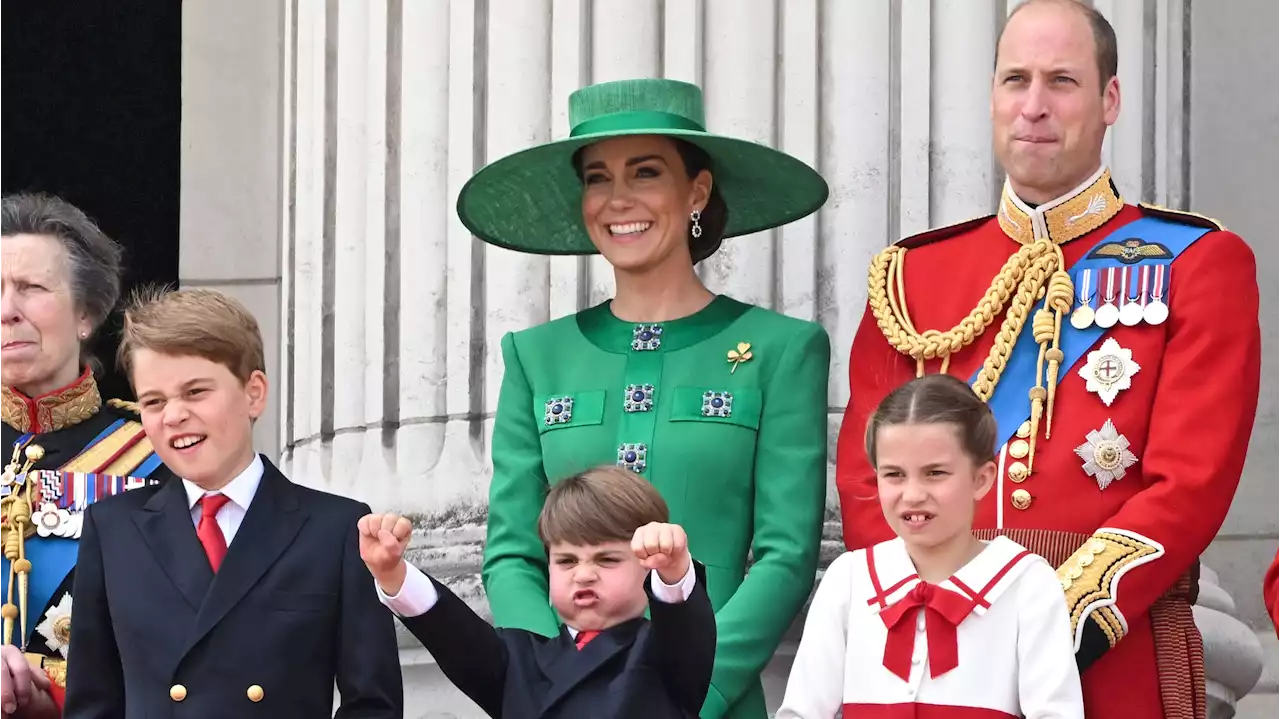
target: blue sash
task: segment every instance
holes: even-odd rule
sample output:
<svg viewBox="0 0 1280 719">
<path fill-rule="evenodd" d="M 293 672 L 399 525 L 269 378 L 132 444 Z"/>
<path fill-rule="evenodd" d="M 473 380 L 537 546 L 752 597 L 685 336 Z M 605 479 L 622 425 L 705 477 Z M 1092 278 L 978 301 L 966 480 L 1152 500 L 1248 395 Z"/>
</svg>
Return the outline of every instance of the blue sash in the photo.
<svg viewBox="0 0 1280 719">
<path fill-rule="evenodd" d="M 14 642 L 20 644 L 34 636 L 36 624 L 43 620 L 45 607 L 62 599 L 53 595 L 76 564 L 78 553 L 78 539 L 59 537 L 41 537 L 37 535 L 27 539 L 24 548 L 25 557 L 32 563 L 33 570 L 28 576 L 28 599 L 27 632 L 25 637 L 17 637 L 21 629 L 20 622 L 14 621 Z M 161 465 L 159 457 L 153 452 L 137 468 L 130 472 L 129 477 L 145 479 Z M 126 420 L 120 419 L 112 423 L 90 442 L 85 445 L 85 449 L 96 445 L 126 424 Z M 7 558 L 0 557 L 0 597 L 7 597 L 9 574 L 9 562 Z M 19 446 L 23 445 L 35 435 L 25 434 L 16 442 Z M 0 448 L 0 452 L 12 452 L 12 447 Z M 95 501 L 99 498 L 94 493 L 89 502 Z M 39 509 L 38 503 L 31 507 L 33 512 Z M 9 461 L 7 454 L 1 461 Z M 15 587 L 15 604 L 18 599 Z"/>
<path fill-rule="evenodd" d="M 1088 251 L 1069 271 L 1077 284 L 1081 270 L 1123 266 L 1132 267 L 1168 265 L 1197 240 L 1212 230 L 1147 216 L 1120 227 Z M 1022 424 L 1030 418 L 1031 408 L 1028 391 L 1036 385 L 1036 369 L 1039 356 L 1039 347 L 1030 328 L 1033 314 L 1029 316 L 1012 350 L 1004 371 L 988 404 L 997 421 L 996 452 L 1008 441 Z M 1060 338 L 1060 348 L 1065 356 L 1059 368 L 1059 382 L 1076 363 L 1107 331 L 1095 325 L 1080 331 L 1064 321 Z M 1114 256 L 1096 256 L 1095 252 L 1104 245 L 1121 243 L 1130 239 L 1138 239 L 1147 244 L 1158 244 L 1168 252 L 1157 258 L 1145 258 L 1124 264 Z M 1032 311 L 1040 309 L 1045 304 L 1042 299 Z M 977 379 L 976 371 L 969 381 L 972 385 Z"/>
</svg>

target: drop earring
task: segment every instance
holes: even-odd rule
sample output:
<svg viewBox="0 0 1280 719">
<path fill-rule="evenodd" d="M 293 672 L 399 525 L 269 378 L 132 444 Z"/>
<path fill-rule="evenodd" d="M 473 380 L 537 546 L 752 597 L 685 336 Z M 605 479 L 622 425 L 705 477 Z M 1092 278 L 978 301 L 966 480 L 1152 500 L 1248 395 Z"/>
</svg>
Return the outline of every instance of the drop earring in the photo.
<svg viewBox="0 0 1280 719">
<path fill-rule="evenodd" d="M 699 222 L 701 217 L 701 211 L 696 209 L 691 212 L 690 216 L 692 224 L 691 229 L 691 234 L 693 238 L 701 238 L 703 230 Z"/>
</svg>

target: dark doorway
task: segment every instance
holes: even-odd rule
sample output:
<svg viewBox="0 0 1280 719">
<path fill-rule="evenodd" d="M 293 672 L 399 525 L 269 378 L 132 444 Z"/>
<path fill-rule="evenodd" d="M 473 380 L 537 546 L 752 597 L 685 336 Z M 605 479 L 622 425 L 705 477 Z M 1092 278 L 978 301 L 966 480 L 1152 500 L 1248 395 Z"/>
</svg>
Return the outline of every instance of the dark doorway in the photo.
<svg viewBox="0 0 1280 719">
<path fill-rule="evenodd" d="M 2 3 L 0 91 L 5 111 L 0 129 L 3 154 L 0 176 L 3 192 L 42 191 L 60 195 L 93 216 L 106 232 L 126 248 L 126 290 L 145 282 L 177 283 L 178 274 L 182 3 L 175 0 L 112 0 L 106 3 L 77 0 L 23 0 Z M 127 383 L 114 369 L 114 351 L 118 344 L 119 318 L 118 312 L 100 335 L 94 350 L 106 371 L 101 378 L 104 397 L 133 397 Z"/>
</svg>

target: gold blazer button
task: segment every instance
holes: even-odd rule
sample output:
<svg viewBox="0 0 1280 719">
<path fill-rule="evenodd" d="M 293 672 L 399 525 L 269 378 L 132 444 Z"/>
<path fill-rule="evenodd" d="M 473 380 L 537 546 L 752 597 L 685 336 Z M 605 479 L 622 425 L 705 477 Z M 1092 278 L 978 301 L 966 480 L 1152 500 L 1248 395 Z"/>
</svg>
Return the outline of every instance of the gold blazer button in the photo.
<svg viewBox="0 0 1280 719">
<path fill-rule="evenodd" d="M 187 689 L 182 684 L 176 684 L 171 687 L 169 694 L 172 700 L 176 702 L 181 702 L 187 697 Z"/>
<path fill-rule="evenodd" d="M 261 686 L 255 684 L 249 687 L 248 688 L 246 694 L 249 700 L 256 703 L 261 701 L 264 697 L 264 691 Z"/>
<path fill-rule="evenodd" d="M 1017 489 L 1012 493 L 1011 498 L 1012 505 L 1019 510 L 1025 510 L 1029 508 L 1033 499 L 1030 493 L 1024 489 Z"/>
</svg>

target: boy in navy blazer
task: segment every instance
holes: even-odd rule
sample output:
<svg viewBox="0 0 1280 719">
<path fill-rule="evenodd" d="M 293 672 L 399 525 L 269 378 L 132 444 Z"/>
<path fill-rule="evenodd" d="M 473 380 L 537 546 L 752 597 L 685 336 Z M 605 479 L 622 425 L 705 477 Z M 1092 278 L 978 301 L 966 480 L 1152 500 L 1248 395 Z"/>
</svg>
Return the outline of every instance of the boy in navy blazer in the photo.
<svg viewBox="0 0 1280 719">
<path fill-rule="evenodd" d="M 252 425 L 265 408 L 267 392 L 261 336 L 255 319 L 238 301 L 209 290 L 183 290 L 138 298 L 126 312 L 120 360 L 138 395 L 142 424 L 156 451 L 178 478 L 156 487 L 140 488 L 93 503 L 84 514 L 74 589 L 75 605 L 65 710 L 66 719 L 126 719 L 134 717 L 269 717 L 273 719 L 317 719 L 334 716 L 334 685 L 340 696 L 336 717 L 402 718 L 402 683 L 393 621 L 381 606 L 370 575 L 360 559 L 354 524 L 370 509 L 363 503 L 295 485 L 252 447 Z"/>
<path fill-rule="evenodd" d="M 382 600 L 426 647 L 449 679 L 492 717 L 542 719 L 591 717 L 598 719 L 697 717 L 710 683 L 716 640 L 715 620 L 702 566 L 691 559 L 683 529 L 668 522 L 668 508 L 656 488 L 630 471 L 614 466 L 592 469 L 558 483 L 550 489 L 537 528 L 548 553 L 550 601 L 565 624 L 558 636 L 550 639 L 520 629 L 494 629 L 448 589 L 402 559 L 412 531 L 409 521 L 395 515 L 369 515 L 360 520 L 360 552 L 376 581 Z"/>
</svg>

